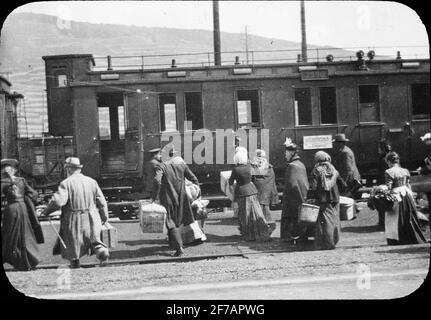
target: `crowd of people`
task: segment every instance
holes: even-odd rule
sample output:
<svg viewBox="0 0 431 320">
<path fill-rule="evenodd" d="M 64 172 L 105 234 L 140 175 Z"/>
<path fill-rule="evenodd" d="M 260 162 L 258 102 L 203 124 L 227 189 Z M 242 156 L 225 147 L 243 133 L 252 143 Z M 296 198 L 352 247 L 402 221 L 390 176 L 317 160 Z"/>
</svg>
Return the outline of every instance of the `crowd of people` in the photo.
<svg viewBox="0 0 431 320">
<path fill-rule="evenodd" d="M 334 151 L 333 159 L 325 151 L 317 151 L 314 156 L 314 165 L 309 175 L 301 159 L 298 146 L 287 137 L 284 145 L 286 162 L 280 231 L 280 241 L 295 244 L 312 236 L 316 249 L 334 249 L 340 238 L 340 196 L 352 197 L 361 186 L 361 179 L 353 152 L 346 144 L 349 140 L 342 134 L 336 134 L 333 139 Z M 72 157 L 66 159 L 64 166 L 67 176 L 61 183 L 42 214 L 46 216 L 61 208 L 60 228 L 52 254 L 60 254 L 74 268 L 80 267 L 80 257 L 95 254 L 102 264 L 106 264 L 109 256 L 108 246 L 100 239 L 102 225 L 108 222 L 107 202 L 97 182 L 81 173 L 82 166 L 78 158 Z M 279 203 L 274 168 L 269 162 L 264 150 L 256 150 L 254 158 L 249 159 L 248 151 L 240 146 L 237 138 L 233 165 L 228 183 L 234 196 L 232 202 L 238 221 L 239 232 L 246 241 L 268 241 L 276 226 L 269 207 Z M 24 178 L 16 176 L 18 161 L 11 159 L 2 159 L 1 195 L 5 206 L 2 211 L 2 251 L 4 263 L 9 263 L 18 270 L 30 270 L 35 268 L 40 261 L 38 245 L 44 242 L 42 231 L 35 212 L 37 192 L 30 187 Z M 419 224 L 415 203 L 409 182 L 410 174 L 408 170 L 401 167 L 399 155 L 391 149 L 387 142 L 383 140 L 378 151 L 382 161 L 379 165 L 378 187 L 374 189 L 369 205 L 379 211 L 379 224 L 384 226 L 388 244 L 413 244 L 426 242 Z M 181 226 L 192 224 L 195 220 L 190 199 L 187 195 L 187 185 L 199 190 L 199 181 L 181 157 L 174 156 L 175 150 L 171 151 L 169 160 L 162 161 L 161 149 L 157 148 L 149 151 L 151 158 L 145 165 L 145 190 L 151 201 L 162 205 L 166 210 L 166 225 L 170 245 L 175 251 L 174 256 L 184 255 L 184 248 L 180 230 Z M 299 221 L 302 205 L 311 201 L 320 208 L 314 225 L 304 224 Z M 431 154 L 419 170 L 421 174 L 431 174 Z M 431 145 L 431 134 L 426 134 L 422 139 L 426 145 Z"/>
</svg>

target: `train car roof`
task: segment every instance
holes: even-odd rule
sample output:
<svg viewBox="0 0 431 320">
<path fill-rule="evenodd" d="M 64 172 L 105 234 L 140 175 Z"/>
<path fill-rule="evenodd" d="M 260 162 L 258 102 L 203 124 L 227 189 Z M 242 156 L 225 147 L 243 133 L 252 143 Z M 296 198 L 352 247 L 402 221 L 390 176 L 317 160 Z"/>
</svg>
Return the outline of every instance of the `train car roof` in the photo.
<svg viewBox="0 0 431 320">
<path fill-rule="evenodd" d="M 90 58 L 94 66 L 95 64 L 95 62 L 92 54 L 67 54 L 63 55 L 54 55 L 42 56 L 43 61 L 50 60 L 62 59 L 81 58 Z"/>
</svg>

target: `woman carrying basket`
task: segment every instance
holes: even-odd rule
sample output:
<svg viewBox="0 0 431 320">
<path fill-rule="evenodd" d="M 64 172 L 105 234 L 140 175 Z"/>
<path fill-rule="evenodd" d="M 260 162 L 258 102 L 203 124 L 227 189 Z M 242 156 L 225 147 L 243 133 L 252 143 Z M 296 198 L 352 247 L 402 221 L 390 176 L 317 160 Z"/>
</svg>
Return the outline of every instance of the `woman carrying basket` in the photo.
<svg viewBox="0 0 431 320">
<path fill-rule="evenodd" d="M 416 207 L 410 185 L 410 174 L 408 170 L 401 167 L 399 155 L 395 152 L 391 152 L 386 155 L 386 160 L 389 167 L 385 172 L 385 181 L 387 186 L 395 200 L 391 209 L 387 210 L 385 216 L 385 236 L 389 245 L 416 244 L 425 243 L 426 240 L 420 228 L 417 213 Z"/>
<path fill-rule="evenodd" d="M 339 212 L 339 198 L 340 192 L 338 187 L 338 183 L 342 189 L 346 188 L 346 184 L 335 168 L 331 163 L 331 158 L 326 152 L 318 151 L 314 157 L 315 165 L 311 173 L 311 183 L 310 188 L 313 198 L 317 199 L 317 203 L 320 207 L 316 224 L 315 245 L 316 249 L 321 250 L 334 249 L 339 240 L 340 227 Z"/>
</svg>

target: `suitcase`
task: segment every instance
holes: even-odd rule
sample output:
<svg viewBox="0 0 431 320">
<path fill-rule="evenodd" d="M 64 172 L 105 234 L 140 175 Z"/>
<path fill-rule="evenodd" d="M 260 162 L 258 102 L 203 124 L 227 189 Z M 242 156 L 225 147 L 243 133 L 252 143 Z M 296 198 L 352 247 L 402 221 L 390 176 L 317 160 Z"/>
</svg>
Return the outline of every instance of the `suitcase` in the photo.
<svg viewBox="0 0 431 320">
<path fill-rule="evenodd" d="M 353 199 L 351 198 L 340 196 L 340 220 L 344 221 L 353 219 L 355 211 L 355 203 Z"/>
<path fill-rule="evenodd" d="M 162 206 L 155 203 L 151 203 L 146 200 L 140 200 L 140 207 L 139 211 L 140 225 L 141 228 L 144 233 L 167 233 L 165 224 L 166 218 L 166 209 Z"/>
<path fill-rule="evenodd" d="M 112 248 L 117 246 L 118 244 L 118 236 L 117 229 L 108 223 L 106 223 L 102 225 L 101 236 L 101 242 L 102 242 L 108 246 L 108 248 Z"/>
</svg>

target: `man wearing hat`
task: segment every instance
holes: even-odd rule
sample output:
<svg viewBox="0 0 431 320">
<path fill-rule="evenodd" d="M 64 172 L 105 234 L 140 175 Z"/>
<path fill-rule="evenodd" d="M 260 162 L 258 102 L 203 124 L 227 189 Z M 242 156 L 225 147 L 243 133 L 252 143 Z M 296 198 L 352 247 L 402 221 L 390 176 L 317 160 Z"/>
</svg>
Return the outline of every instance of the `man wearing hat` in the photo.
<svg viewBox="0 0 431 320">
<path fill-rule="evenodd" d="M 145 177 L 145 190 L 147 197 L 151 197 L 153 190 L 153 180 L 155 176 L 156 170 L 156 169 L 161 163 L 162 156 L 161 154 L 161 150 L 160 148 L 156 148 L 148 151 L 151 156 L 151 158 L 148 162 L 147 160 L 144 171 Z"/>
<path fill-rule="evenodd" d="M 345 138 L 345 134 L 340 133 L 335 135 L 333 140 L 335 153 L 333 159 L 333 163 L 340 175 L 347 185 L 346 189 L 341 195 L 352 198 L 354 194 L 361 186 L 361 178 L 356 164 L 355 157 L 353 151 L 345 144 L 350 140 Z"/>
<path fill-rule="evenodd" d="M 69 260 L 72 268 L 79 268 L 81 264 L 79 260 L 83 255 L 95 253 L 101 264 L 105 263 L 110 255 L 107 246 L 101 242 L 100 236 L 102 225 L 108 221 L 108 212 L 107 203 L 103 194 L 97 182 L 93 179 L 82 174 L 81 172 L 82 166 L 79 159 L 75 157 L 70 157 L 65 160 L 64 167 L 68 177 L 60 183 L 58 190 L 42 214 L 47 215 L 61 208 L 60 229 L 59 233 L 64 242 L 65 246 L 61 245 L 58 238 L 53 251 L 54 254 L 61 254 L 63 258 Z"/>
<path fill-rule="evenodd" d="M 305 230 L 301 230 L 300 226 L 298 222 L 298 217 L 300 206 L 306 199 L 309 185 L 306 169 L 298 154 L 298 148 L 296 144 L 292 142 L 290 138 L 287 138 L 284 144 L 285 148 L 285 156 L 287 164 L 285 174 L 284 190 L 282 200 L 283 206 L 281 218 L 280 235 L 280 240 L 286 242 L 293 241 L 293 243 L 301 237 L 305 236 Z"/>
</svg>

